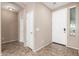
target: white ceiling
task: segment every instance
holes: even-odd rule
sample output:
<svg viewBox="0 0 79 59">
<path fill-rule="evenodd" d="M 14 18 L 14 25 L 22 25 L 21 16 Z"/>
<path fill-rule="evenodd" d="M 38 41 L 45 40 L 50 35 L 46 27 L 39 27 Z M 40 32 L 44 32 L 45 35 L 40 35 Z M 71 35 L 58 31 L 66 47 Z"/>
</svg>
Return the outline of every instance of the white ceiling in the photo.
<svg viewBox="0 0 79 59">
<path fill-rule="evenodd" d="M 1 5 L 2 8 L 8 9 L 7 6 L 9 6 L 15 9 L 13 10 L 17 12 L 19 11 L 23 8 L 25 8 L 25 6 L 29 3 L 25 2 L 14 2 L 16 3 L 11 2 L 7 3 L 9 2 L 2 2 Z M 43 4 L 52 10 L 53 10 L 60 7 L 69 3 L 70 2 L 42 2 Z M 56 3 L 56 4 L 55 5 L 55 3 Z"/>
<path fill-rule="evenodd" d="M 71 2 L 41 2 L 50 9 L 53 10 L 60 7 L 70 3 Z M 36 2 L 21 2 L 23 3 L 19 3 L 25 6 L 28 4 L 33 3 L 38 3 Z M 55 5 L 55 3 L 56 3 L 56 4 Z"/>
<path fill-rule="evenodd" d="M 42 2 L 42 4 L 43 4 L 49 8 L 49 9 L 53 10 L 60 7 L 70 3 L 71 2 Z M 27 2 L 23 2 L 24 5 L 26 5 L 30 3 L 29 1 L 29 3 Z M 32 3 L 34 3 L 34 2 L 30 2 Z M 37 2 L 36 1 L 36 3 L 37 3 Z M 56 3 L 56 4 L 55 5 L 55 3 Z"/>
<path fill-rule="evenodd" d="M 13 8 L 13 10 L 11 11 L 16 12 L 17 12 L 21 10 L 22 7 L 15 3 L 11 2 L 2 2 L 1 5 L 2 8 L 9 10 L 8 7 L 11 8 Z"/>
<path fill-rule="evenodd" d="M 70 2 L 43 2 L 44 6 L 45 5 L 52 10 L 53 10 L 60 7 L 69 3 Z"/>
</svg>

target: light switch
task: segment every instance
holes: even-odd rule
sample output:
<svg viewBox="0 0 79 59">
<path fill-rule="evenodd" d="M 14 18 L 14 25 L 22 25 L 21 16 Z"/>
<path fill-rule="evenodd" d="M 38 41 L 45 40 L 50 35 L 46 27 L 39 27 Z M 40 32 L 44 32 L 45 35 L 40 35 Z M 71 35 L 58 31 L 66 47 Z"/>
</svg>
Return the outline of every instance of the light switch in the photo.
<svg viewBox="0 0 79 59">
<path fill-rule="evenodd" d="M 40 29 L 38 28 L 36 28 L 36 31 L 40 31 Z"/>
</svg>

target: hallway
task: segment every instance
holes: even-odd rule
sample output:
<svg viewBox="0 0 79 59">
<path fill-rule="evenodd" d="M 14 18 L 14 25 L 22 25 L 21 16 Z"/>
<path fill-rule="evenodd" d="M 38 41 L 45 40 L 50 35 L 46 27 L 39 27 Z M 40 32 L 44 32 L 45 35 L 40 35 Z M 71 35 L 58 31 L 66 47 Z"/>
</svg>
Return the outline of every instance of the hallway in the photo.
<svg viewBox="0 0 79 59">
<path fill-rule="evenodd" d="M 54 43 L 52 43 L 45 47 L 40 50 L 41 51 L 34 52 L 29 48 L 28 47 L 24 48 L 22 43 L 16 42 L 11 42 L 13 43 L 8 43 L 3 45 L 2 48 L 2 55 L 5 56 L 79 56 L 78 53 L 78 51 L 70 48 L 68 48 L 64 46 Z"/>
<path fill-rule="evenodd" d="M 40 2 L 35 3 L 31 2 L 32 3 L 24 2 L 2 2 L 1 5 L 1 40 L 2 56 L 79 56 L 78 52 L 79 50 L 79 3 L 73 2 L 75 3 L 70 2 L 72 3 L 66 2 L 68 3 L 64 2 L 55 2 L 57 3 L 50 2 L 38 3 Z M 51 43 L 54 42 L 56 43 Z M 36 51 L 38 52 L 33 52 Z M 54 6 L 55 5 L 57 6 Z"/>
</svg>

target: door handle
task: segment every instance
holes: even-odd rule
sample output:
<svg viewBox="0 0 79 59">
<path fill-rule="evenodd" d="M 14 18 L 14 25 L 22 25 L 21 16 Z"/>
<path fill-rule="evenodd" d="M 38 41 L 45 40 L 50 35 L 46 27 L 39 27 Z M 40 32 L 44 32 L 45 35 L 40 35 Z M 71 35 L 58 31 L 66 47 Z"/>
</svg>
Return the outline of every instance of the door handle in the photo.
<svg viewBox="0 0 79 59">
<path fill-rule="evenodd" d="M 64 31 L 66 31 L 66 28 L 64 28 Z"/>
<path fill-rule="evenodd" d="M 31 34 L 33 33 L 31 32 L 30 32 Z"/>
<path fill-rule="evenodd" d="M 66 32 L 66 28 L 64 28 L 64 34 Z"/>
</svg>

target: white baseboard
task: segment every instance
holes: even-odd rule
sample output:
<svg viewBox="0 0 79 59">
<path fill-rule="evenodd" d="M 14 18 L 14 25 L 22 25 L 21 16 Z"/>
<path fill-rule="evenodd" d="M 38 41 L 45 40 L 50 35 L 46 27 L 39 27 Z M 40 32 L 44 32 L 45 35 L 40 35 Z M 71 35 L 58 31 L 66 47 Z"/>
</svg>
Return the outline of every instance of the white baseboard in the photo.
<svg viewBox="0 0 79 59">
<path fill-rule="evenodd" d="M 52 43 L 52 41 L 48 43 L 47 41 L 47 44 L 46 44 L 42 46 L 37 49 L 31 50 L 34 52 L 36 52 L 40 50 L 46 46 Z"/>
<path fill-rule="evenodd" d="M 20 42 L 25 42 L 20 39 L 19 40 L 19 41 Z"/>
<path fill-rule="evenodd" d="M 2 42 L 2 44 L 13 42 L 18 40 L 12 40 L 10 41 Z"/>
<path fill-rule="evenodd" d="M 79 48 L 74 47 L 70 46 L 65 46 L 73 49 L 79 50 Z"/>
</svg>

